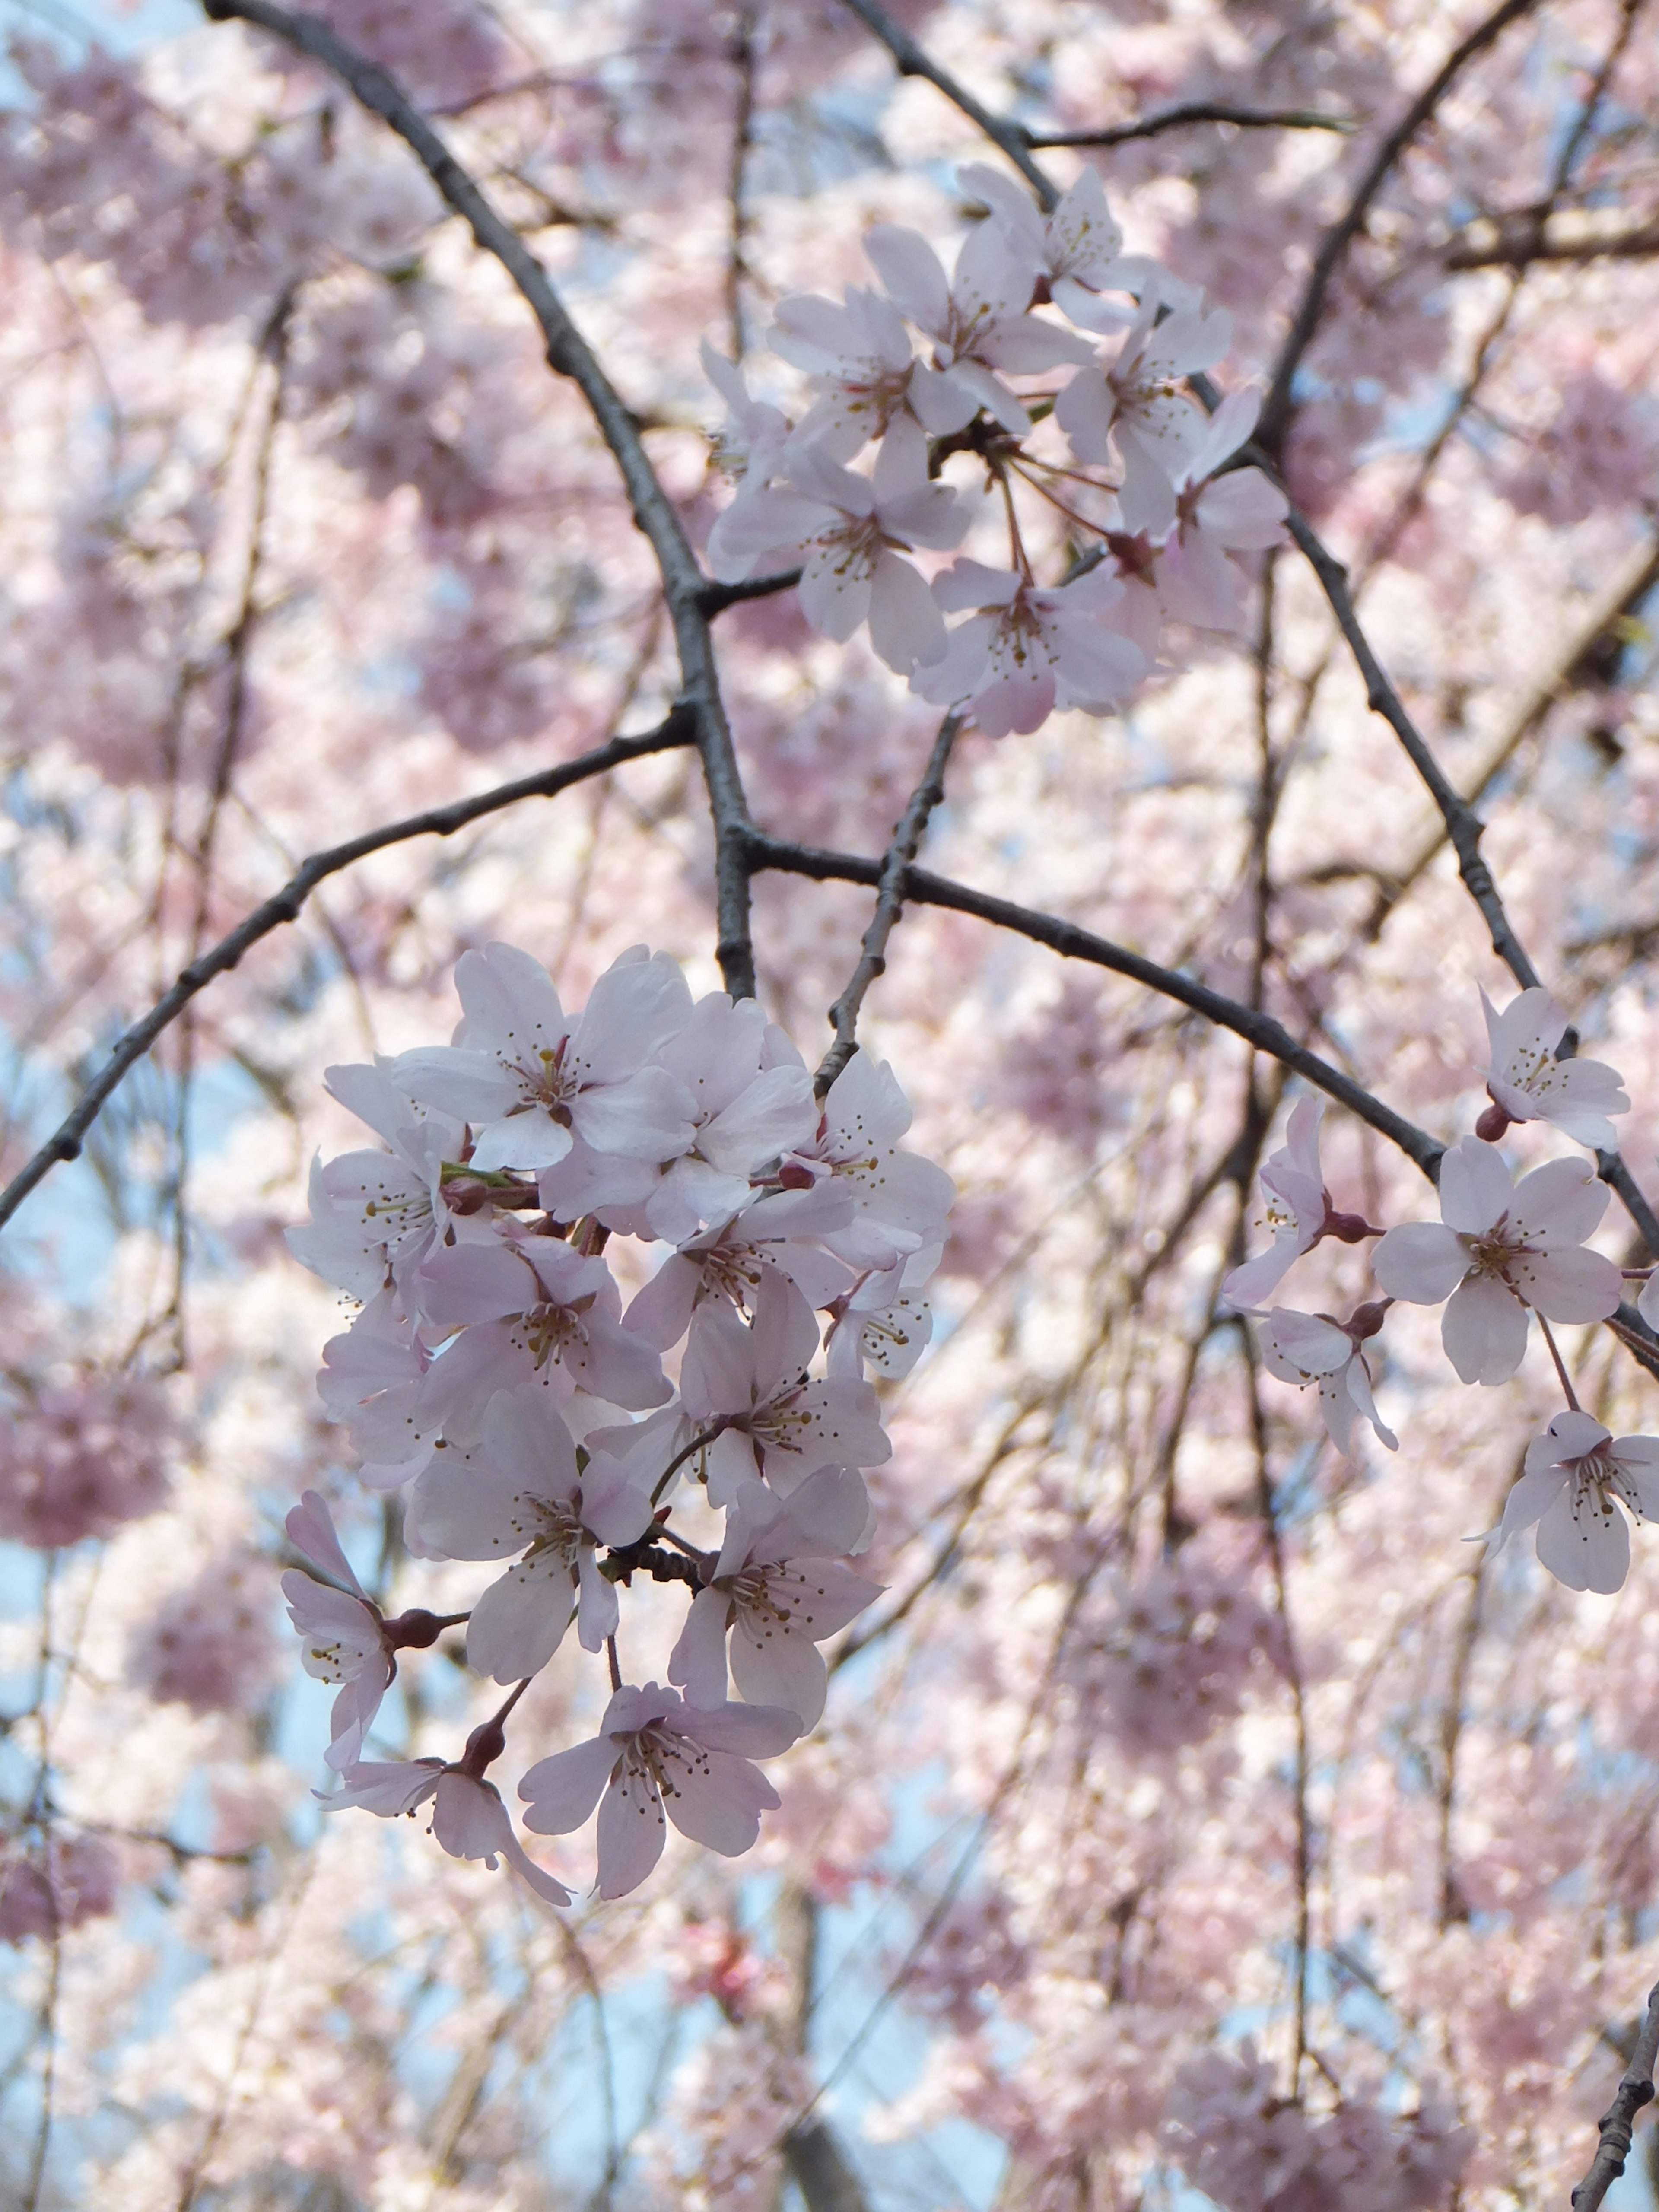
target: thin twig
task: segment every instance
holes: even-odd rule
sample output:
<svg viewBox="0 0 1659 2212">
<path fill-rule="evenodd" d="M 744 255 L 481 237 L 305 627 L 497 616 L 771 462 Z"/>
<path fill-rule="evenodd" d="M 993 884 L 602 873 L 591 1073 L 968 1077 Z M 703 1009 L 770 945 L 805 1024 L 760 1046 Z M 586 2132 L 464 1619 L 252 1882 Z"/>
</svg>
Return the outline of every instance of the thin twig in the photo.
<svg viewBox="0 0 1659 2212">
<path fill-rule="evenodd" d="M 943 799 L 948 761 L 964 719 L 961 712 L 952 711 L 941 724 L 924 776 L 915 790 L 883 860 L 874 914 L 863 938 L 860 959 L 847 985 L 829 1013 L 836 1037 L 815 1075 L 814 1089 L 822 1099 L 857 1050 L 856 1025 L 863 1001 L 872 983 L 884 972 L 886 946 L 902 911 L 904 873 L 915 860 L 930 817 Z"/>
<path fill-rule="evenodd" d="M 1434 112 L 1466 65 L 1495 41 L 1511 23 L 1532 10 L 1538 0 L 1501 0 L 1501 4 L 1462 40 L 1382 142 L 1341 216 L 1326 232 L 1311 270 L 1297 313 L 1279 356 L 1258 428 L 1258 441 L 1272 452 L 1280 450 L 1292 408 L 1292 387 L 1296 373 L 1317 331 L 1332 281 L 1354 237 L 1362 230 L 1374 200 L 1403 154 Z"/>
<path fill-rule="evenodd" d="M 1632 2146 L 1635 2115 L 1655 2096 L 1654 2074 L 1656 2057 L 1659 2056 L 1659 1984 L 1650 1990 L 1632 2056 L 1617 2087 L 1613 2103 L 1598 2124 L 1601 2142 L 1586 2177 L 1571 2192 L 1572 2212 L 1597 2212 L 1613 2181 L 1621 2176 Z"/>
<path fill-rule="evenodd" d="M 477 819 L 531 797 L 551 797 L 578 782 L 650 754 L 696 744 L 693 711 L 680 704 L 656 730 L 617 739 L 572 762 L 378 829 L 308 858 L 280 891 L 253 911 L 228 935 L 181 972 L 171 989 L 118 1041 L 104 1069 L 84 1091 L 58 1131 L 0 1194 L 0 1229 L 58 1162 L 75 1158 L 103 1106 L 132 1067 L 210 980 L 234 969 L 253 944 L 296 918 L 316 884 L 374 853 L 422 835 L 450 836 Z"/>
<path fill-rule="evenodd" d="M 1024 131 L 1024 143 L 1034 150 L 1071 148 L 1109 148 L 1154 137 L 1169 131 L 1209 123 L 1250 129 L 1318 130 L 1350 135 L 1359 127 L 1352 118 L 1301 109 L 1250 109 L 1220 101 L 1194 100 L 1130 123 L 1101 129 L 1054 131 Z"/>
<path fill-rule="evenodd" d="M 273 33 L 334 74 L 410 148 L 449 206 L 466 222 L 478 247 L 498 261 L 537 318 L 550 368 L 575 383 L 621 472 L 635 520 L 656 556 L 675 632 L 683 696 L 693 717 L 715 832 L 720 960 L 726 987 L 734 997 L 753 997 L 755 981 L 744 832 L 749 823 L 747 802 L 720 694 L 703 592 L 708 585 L 681 521 L 645 450 L 639 424 L 571 318 L 539 261 L 490 203 L 430 125 L 386 73 L 343 42 L 319 19 L 264 0 L 201 0 L 212 21 L 241 20 Z"/>
<path fill-rule="evenodd" d="M 872 0 L 843 0 L 890 52 L 902 76 L 920 77 L 932 83 L 1005 153 L 1030 183 L 1045 212 L 1051 211 L 1061 196 L 1031 156 L 1028 135 L 1020 125 L 993 114 L 948 72 L 943 69 Z"/>
</svg>

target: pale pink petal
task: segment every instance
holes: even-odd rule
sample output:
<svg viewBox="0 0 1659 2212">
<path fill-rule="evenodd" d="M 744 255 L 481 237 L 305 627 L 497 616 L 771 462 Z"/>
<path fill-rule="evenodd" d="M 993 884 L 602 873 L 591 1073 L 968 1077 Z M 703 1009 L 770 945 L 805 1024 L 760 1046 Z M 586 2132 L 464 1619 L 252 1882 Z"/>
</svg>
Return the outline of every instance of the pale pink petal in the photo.
<svg viewBox="0 0 1659 2212">
<path fill-rule="evenodd" d="M 1530 1303 L 1549 1320 L 1563 1323 L 1586 1323 L 1606 1318 L 1616 1311 L 1622 1296 L 1622 1281 L 1618 1267 L 1601 1255 L 1579 1246 L 1516 1256 L 1507 1268 L 1510 1279 Z"/>
<path fill-rule="evenodd" d="M 1453 1231 L 1437 1224 L 1407 1224 L 1387 1231 L 1376 1248 L 1372 1265 L 1376 1280 L 1385 1293 L 1409 1303 L 1436 1305 L 1449 1297 L 1469 1269 L 1469 1253 Z"/>
<path fill-rule="evenodd" d="M 1466 1135 L 1456 1146 L 1449 1148 L 1441 1159 L 1438 1183 L 1443 1219 L 1448 1227 L 1468 1235 L 1483 1234 L 1511 1207 L 1514 1194 L 1510 1174 L 1497 1148 L 1472 1135 Z"/>
<path fill-rule="evenodd" d="M 1570 1480 L 1556 1501 L 1539 1519 L 1535 1542 L 1540 1562 L 1569 1589 L 1610 1595 L 1621 1588 L 1628 1574 L 1631 1556 L 1630 1526 L 1612 1498 L 1604 1497 L 1596 1486 Z"/>
<path fill-rule="evenodd" d="M 611 1735 L 603 1735 L 535 1763 L 522 1777 L 518 1793 L 531 1806 L 525 1816 L 526 1826 L 539 1833 L 568 1833 L 581 1826 L 592 1814 L 623 1748 Z"/>
<path fill-rule="evenodd" d="M 665 1823 L 661 1800 L 653 1782 L 630 1766 L 614 1777 L 600 1804 L 597 1832 L 599 1896 L 609 1902 L 629 1893 L 647 1878 L 660 1857 L 665 1839 Z M 527 1826 L 541 1825 L 527 1819 Z"/>
<path fill-rule="evenodd" d="M 1494 1386 L 1511 1379 L 1525 1354 L 1528 1325 L 1526 1309 L 1502 1283 L 1489 1277 L 1470 1276 L 1455 1291 L 1443 1316 L 1442 1338 L 1448 1355 L 1463 1382 Z"/>
</svg>

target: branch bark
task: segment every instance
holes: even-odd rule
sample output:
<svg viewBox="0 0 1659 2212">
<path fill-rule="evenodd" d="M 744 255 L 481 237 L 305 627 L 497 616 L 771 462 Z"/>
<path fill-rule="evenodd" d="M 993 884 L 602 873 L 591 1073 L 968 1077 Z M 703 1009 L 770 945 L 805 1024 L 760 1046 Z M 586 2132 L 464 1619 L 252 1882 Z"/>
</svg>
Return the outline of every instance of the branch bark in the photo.
<svg viewBox="0 0 1659 2212">
<path fill-rule="evenodd" d="M 461 166 L 437 133 L 386 73 L 345 44 L 321 20 L 266 0 L 201 0 L 212 21 L 240 20 L 275 35 L 333 74 L 410 147 L 449 207 L 466 222 L 477 246 L 499 262 L 531 309 L 543 333 L 550 367 L 577 385 L 622 474 L 635 522 L 656 556 L 675 633 L 684 699 L 692 715 L 715 830 L 720 962 L 727 988 L 735 998 L 756 994 L 744 836 L 750 813 L 721 699 L 704 595 L 708 585 L 678 514 L 646 453 L 637 422 L 568 313 L 540 263 Z"/>
<path fill-rule="evenodd" d="M 124 1078 L 209 982 L 235 968 L 246 952 L 265 936 L 297 918 L 312 890 L 322 881 L 380 850 L 423 835 L 449 836 L 471 823 L 531 797 L 552 797 L 570 787 L 637 758 L 696 744 L 696 720 L 690 708 L 678 707 L 657 729 L 633 737 L 621 737 L 571 763 L 495 787 L 489 792 L 384 826 L 309 857 L 283 887 L 212 948 L 182 970 L 171 989 L 118 1041 L 104 1069 L 83 1091 L 56 1133 L 0 1194 L 0 1229 L 58 1164 L 77 1158 L 87 1133 Z"/>
<path fill-rule="evenodd" d="M 1612 2105 L 1598 2123 L 1601 2142 L 1587 2176 L 1571 2192 L 1572 2212 L 1597 2212 L 1613 2181 L 1622 2175 L 1631 2148 L 1636 2115 L 1655 2096 L 1654 2074 L 1656 2057 L 1659 2056 L 1659 1987 L 1657 1984 L 1650 1993 L 1631 2061 L 1619 2083 Z"/>
<path fill-rule="evenodd" d="M 1195 100 L 1128 124 L 1091 130 L 1023 133 L 1026 144 L 1033 149 L 1073 148 L 1109 148 L 1158 136 L 1168 131 L 1207 124 L 1224 125 L 1246 129 L 1321 130 L 1346 134 L 1358 128 L 1353 119 L 1310 110 L 1291 109 L 1254 110 L 1220 101 Z"/>
</svg>

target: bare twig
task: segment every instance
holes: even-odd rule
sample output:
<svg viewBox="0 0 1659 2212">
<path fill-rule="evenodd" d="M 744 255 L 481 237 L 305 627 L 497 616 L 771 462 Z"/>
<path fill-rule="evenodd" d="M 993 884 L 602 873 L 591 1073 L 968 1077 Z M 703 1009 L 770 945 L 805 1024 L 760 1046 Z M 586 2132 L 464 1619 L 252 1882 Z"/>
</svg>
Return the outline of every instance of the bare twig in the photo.
<svg viewBox="0 0 1659 2212">
<path fill-rule="evenodd" d="M 375 853 L 422 835 L 450 836 L 476 820 L 532 797 L 551 797 L 576 783 L 635 759 L 696 743 L 696 720 L 690 707 L 679 706 L 658 728 L 635 737 L 622 737 L 570 763 L 366 833 L 307 859 L 283 889 L 248 915 L 233 932 L 181 972 L 171 989 L 118 1041 L 104 1069 L 87 1088 L 59 1128 L 0 1194 L 0 1228 L 58 1163 L 77 1158 L 87 1132 L 130 1070 L 210 981 L 235 967 L 250 947 L 283 925 L 294 921 L 317 884 Z"/>
<path fill-rule="evenodd" d="M 539 261 L 484 196 L 430 125 L 385 71 L 349 46 L 319 19 L 266 0 L 202 0 L 212 21 L 239 19 L 271 33 L 335 75 L 409 145 L 451 209 L 465 221 L 478 247 L 498 261 L 538 319 L 550 368 L 576 384 L 620 470 L 635 522 L 656 556 L 674 628 L 684 701 L 693 717 L 715 832 L 720 961 L 727 988 L 735 997 L 753 997 L 755 984 L 744 832 L 749 823 L 747 802 L 721 699 L 703 593 L 707 584 L 681 522 L 644 448 L 640 426 L 572 319 Z"/>
<path fill-rule="evenodd" d="M 1638 258 L 1659 255 L 1659 215 L 1631 216 L 1620 208 L 1595 208 L 1542 214 L 1526 210 L 1475 220 L 1455 234 L 1443 256 L 1443 265 L 1449 270 L 1468 270 L 1495 266 L 1521 267 L 1539 261 L 1583 263 L 1602 258 Z"/>
<path fill-rule="evenodd" d="M 902 911 L 904 873 L 914 861 L 932 814 L 943 799 L 945 780 L 950 757 L 964 717 L 954 711 L 942 722 L 924 775 L 913 794 L 883 860 L 875 911 L 863 938 L 859 962 L 829 1015 L 836 1034 L 815 1076 L 815 1091 L 823 1098 L 857 1049 L 856 1024 L 863 1000 L 872 983 L 884 971 L 886 945 Z"/>
<path fill-rule="evenodd" d="M 1158 136 L 1168 131 L 1208 124 L 1249 129 L 1320 130 L 1345 134 L 1354 132 L 1359 125 L 1351 118 L 1302 109 L 1249 109 L 1223 101 L 1195 100 L 1179 105 L 1132 123 L 1092 130 L 1023 132 L 1026 145 L 1034 149 L 1074 148 L 1109 148 Z"/>
<path fill-rule="evenodd" d="M 1440 69 L 1382 142 L 1341 216 L 1327 231 L 1318 251 L 1294 321 L 1280 351 L 1258 428 L 1257 441 L 1272 452 L 1280 449 L 1292 409 L 1292 388 L 1296 372 L 1317 331 L 1332 281 L 1352 240 L 1363 228 L 1374 200 L 1402 155 L 1432 115 L 1466 65 L 1494 42 L 1510 24 L 1529 12 L 1538 0 L 1504 0 L 1454 48 Z"/>
<path fill-rule="evenodd" d="M 1598 2123 L 1600 2144 L 1589 2172 L 1571 2194 L 1572 2212 L 1597 2212 L 1613 2181 L 1622 2175 L 1632 2143 L 1636 2114 L 1655 2096 L 1654 2074 L 1656 2057 L 1659 2057 L 1659 1986 L 1650 1990 L 1632 2056 L 1617 2087 L 1613 2104 Z"/>
<path fill-rule="evenodd" d="M 1445 1147 L 1303 1045 L 1281 1024 L 1187 977 L 1070 922 L 912 866 L 904 871 L 900 891 L 905 902 L 933 905 L 969 915 L 1042 944 L 1062 955 L 1109 969 L 1177 1001 L 1218 1026 L 1232 1031 L 1344 1105 L 1396 1146 L 1432 1182 Z M 749 836 L 750 864 L 757 871 L 774 869 L 826 881 L 840 880 L 879 885 L 884 862 L 780 840 L 757 831 Z"/>
<path fill-rule="evenodd" d="M 1030 183 L 1045 212 L 1057 205 L 1060 194 L 1032 157 L 1025 129 L 1009 119 L 994 115 L 947 71 L 943 69 L 872 0 L 843 0 L 890 52 L 902 76 L 920 77 L 932 83 L 1005 153 Z"/>
</svg>

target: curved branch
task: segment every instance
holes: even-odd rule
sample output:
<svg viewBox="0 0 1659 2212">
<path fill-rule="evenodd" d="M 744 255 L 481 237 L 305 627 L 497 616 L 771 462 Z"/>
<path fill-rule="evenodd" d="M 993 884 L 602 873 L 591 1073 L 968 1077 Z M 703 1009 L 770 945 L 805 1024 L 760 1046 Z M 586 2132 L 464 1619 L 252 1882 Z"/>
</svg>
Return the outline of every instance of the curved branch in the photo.
<svg viewBox="0 0 1659 2212">
<path fill-rule="evenodd" d="M 252 945 L 297 917 L 316 884 L 378 851 L 423 835 L 450 836 L 478 819 L 530 797 L 551 797 L 577 783 L 650 754 L 696 744 L 694 710 L 682 704 L 657 729 L 633 737 L 621 737 L 571 763 L 495 787 L 490 791 L 383 826 L 307 858 L 281 890 L 254 910 L 233 932 L 183 970 L 170 990 L 118 1041 L 105 1067 L 82 1093 L 70 1115 L 0 1194 L 0 1229 L 58 1163 L 77 1158 L 88 1133 L 111 1095 L 165 1030 L 214 977 L 234 969 Z"/>
<path fill-rule="evenodd" d="M 1167 131 L 1207 124 L 1226 125 L 1246 129 L 1320 130 L 1349 135 L 1359 127 L 1352 118 L 1306 109 L 1255 110 L 1220 101 L 1194 100 L 1129 124 L 1092 130 L 1023 133 L 1026 144 L 1035 149 L 1075 148 L 1109 148 L 1158 136 Z"/>
<path fill-rule="evenodd" d="M 1500 0 L 1500 4 L 1455 47 L 1434 77 L 1413 101 L 1382 143 L 1340 217 L 1328 229 L 1313 264 L 1299 308 L 1280 351 L 1257 431 L 1258 442 L 1276 453 L 1281 446 L 1291 410 L 1291 387 L 1297 370 L 1316 332 L 1332 281 L 1353 239 L 1362 230 L 1372 204 L 1404 152 L 1430 118 L 1467 64 L 1493 43 L 1510 24 L 1532 10 L 1538 0 Z"/>
<path fill-rule="evenodd" d="M 684 699 L 693 715 L 715 830 L 719 938 L 718 952 L 727 988 L 734 997 L 753 997 L 755 983 L 744 833 L 749 823 L 747 803 L 720 691 L 708 616 L 702 602 L 707 582 L 677 513 L 645 451 L 638 423 L 565 308 L 544 270 L 513 228 L 501 216 L 424 118 L 386 73 L 343 42 L 324 21 L 270 0 L 201 0 L 205 13 L 214 21 L 239 19 L 274 34 L 335 75 L 412 149 L 449 207 L 466 222 L 478 247 L 499 262 L 538 319 L 550 368 L 576 384 L 621 471 L 635 522 L 655 553 L 675 632 Z"/>
<path fill-rule="evenodd" d="M 1622 2175 L 1632 2143 L 1636 2114 L 1655 2097 L 1654 2069 L 1659 2052 L 1659 1984 L 1650 1990 L 1632 2057 L 1617 2087 L 1613 2104 L 1598 2123 L 1600 2141 L 1596 2155 L 1584 2179 L 1571 2192 L 1572 2212 L 1597 2212 L 1613 2181 Z"/>
<path fill-rule="evenodd" d="M 1445 1147 L 1302 1044 L 1278 1021 L 1079 926 L 911 866 L 903 870 L 900 892 L 903 901 L 960 911 L 1042 943 L 1063 956 L 1107 968 L 1185 1006 L 1217 1025 L 1235 1033 L 1345 1106 L 1395 1145 L 1433 1182 Z M 841 880 L 878 886 L 883 878 L 884 862 L 784 841 L 754 831 L 748 839 L 750 864 L 757 872 L 773 869 L 821 880 Z"/>
</svg>

